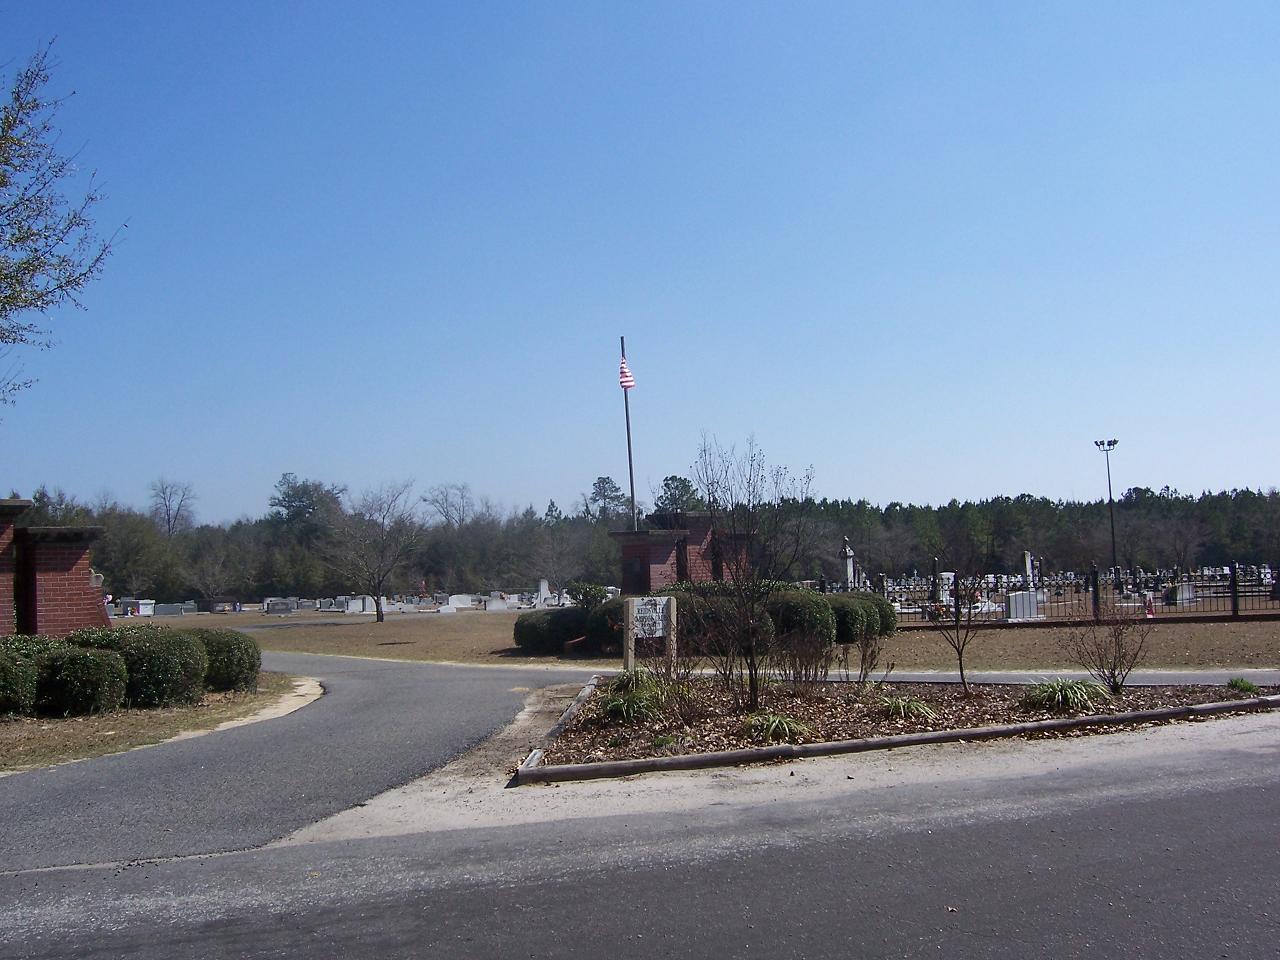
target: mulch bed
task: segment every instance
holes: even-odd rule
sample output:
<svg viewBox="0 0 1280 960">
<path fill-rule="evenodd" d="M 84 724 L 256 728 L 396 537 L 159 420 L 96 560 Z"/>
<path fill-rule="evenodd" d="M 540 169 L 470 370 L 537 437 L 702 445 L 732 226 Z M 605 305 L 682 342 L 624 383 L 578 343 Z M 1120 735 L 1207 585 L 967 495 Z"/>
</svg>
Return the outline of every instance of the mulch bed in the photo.
<svg viewBox="0 0 1280 960">
<path fill-rule="evenodd" d="M 971 684 L 969 697 L 958 683 L 900 683 L 863 686 L 853 683 L 824 683 L 802 692 L 777 684 L 769 688 L 761 711 L 801 721 L 810 731 L 780 742 L 802 743 L 847 740 L 902 734 L 1002 725 L 1073 716 L 1116 713 L 1244 699 L 1280 693 L 1280 687 L 1262 687 L 1258 694 L 1240 692 L 1225 686 L 1137 686 L 1085 713 L 1057 713 L 1022 705 L 1027 686 L 1000 684 Z M 708 677 L 691 680 L 696 708 L 680 712 L 669 706 L 653 719 L 624 722 L 603 715 L 604 693 L 598 689 L 545 753 L 543 764 L 585 763 L 738 749 L 764 745 L 745 729 L 746 713 L 720 683 Z M 911 697 L 928 705 L 937 715 L 932 719 L 888 719 L 882 697 Z M 1115 731 L 1115 727 L 1094 727 L 1040 734 L 1036 736 L 1081 736 Z"/>
</svg>

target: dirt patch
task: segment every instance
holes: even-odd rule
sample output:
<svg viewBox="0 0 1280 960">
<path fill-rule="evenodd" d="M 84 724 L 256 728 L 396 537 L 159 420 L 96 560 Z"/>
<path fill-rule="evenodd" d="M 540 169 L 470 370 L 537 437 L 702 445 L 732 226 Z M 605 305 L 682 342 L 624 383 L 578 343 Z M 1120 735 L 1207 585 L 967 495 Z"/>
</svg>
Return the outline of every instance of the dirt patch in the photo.
<svg viewBox="0 0 1280 960">
<path fill-rule="evenodd" d="M 208 693 L 199 704 L 142 710 L 122 710 L 105 714 L 67 718 L 17 717 L 0 720 L 0 771 L 15 771 L 110 754 L 170 739 L 181 734 L 209 729 L 259 712 L 292 692 L 295 678 L 283 674 L 263 672 L 256 691 Z"/>
<path fill-rule="evenodd" d="M 812 743 L 1029 722 L 1063 717 L 1126 712 L 1257 697 L 1222 686 L 1165 686 L 1128 688 L 1118 697 L 1100 700 L 1090 710 L 1057 712 L 1027 705 L 1023 701 L 1027 686 L 998 684 L 971 685 L 970 696 L 957 684 L 904 683 L 863 686 L 847 683 L 821 684 L 802 694 L 779 686 L 769 690 L 766 714 L 786 718 L 799 726 L 775 735 L 772 742 Z M 690 680 L 688 698 L 669 697 L 659 713 L 651 718 L 623 721 L 606 715 L 607 690 L 597 691 L 546 752 L 545 764 L 582 763 L 740 749 L 769 743 L 768 721 L 758 717 L 753 722 L 720 683 L 708 678 Z M 1083 728 L 1040 736 L 1082 736 L 1105 732 L 1108 728 Z M 1266 687 L 1262 694 L 1280 693 L 1280 687 Z"/>
</svg>

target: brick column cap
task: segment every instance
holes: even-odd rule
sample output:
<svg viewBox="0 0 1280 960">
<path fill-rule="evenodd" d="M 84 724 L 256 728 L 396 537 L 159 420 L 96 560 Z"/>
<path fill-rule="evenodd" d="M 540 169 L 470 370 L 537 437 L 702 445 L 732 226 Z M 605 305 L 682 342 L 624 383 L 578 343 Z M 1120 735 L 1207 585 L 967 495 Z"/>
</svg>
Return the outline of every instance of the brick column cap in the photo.
<svg viewBox="0 0 1280 960">
<path fill-rule="evenodd" d="M 24 499 L 0 499 L 0 517 L 12 516 L 16 516 L 26 512 L 34 505 L 33 501 Z"/>
<path fill-rule="evenodd" d="M 660 530 L 623 531 L 612 531 L 607 535 L 623 544 L 646 543 L 657 541 L 674 541 L 687 537 L 689 531 L 676 529 L 662 529 Z"/>
<path fill-rule="evenodd" d="M 98 526 L 83 526 L 81 527 L 28 527 L 15 529 L 15 537 L 19 540 L 26 542 L 88 543 L 101 538 L 105 532 L 105 528 Z"/>
</svg>

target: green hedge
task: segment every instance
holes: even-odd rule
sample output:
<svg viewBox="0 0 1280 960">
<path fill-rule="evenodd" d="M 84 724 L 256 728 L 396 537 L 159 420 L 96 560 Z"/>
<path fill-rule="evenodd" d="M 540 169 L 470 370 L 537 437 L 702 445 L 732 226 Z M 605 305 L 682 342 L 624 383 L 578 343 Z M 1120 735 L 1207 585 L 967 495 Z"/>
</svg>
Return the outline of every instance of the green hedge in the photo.
<svg viewBox="0 0 1280 960">
<path fill-rule="evenodd" d="M 38 670 L 35 660 L 20 658 L 13 653 L 0 651 L 0 716 L 8 714 L 29 715 L 34 709 L 37 691 Z"/>
<path fill-rule="evenodd" d="M 127 670 L 123 656 L 113 651 L 72 647 L 51 650 L 40 658 L 36 706 L 40 712 L 59 716 L 80 715 L 115 710 L 121 706 L 127 691 Z"/>
<path fill-rule="evenodd" d="M 64 639 L 37 635 L 8 635 L 0 638 L 0 652 L 10 653 L 19 659 L 32 660 L 37 660 L 43 655 L 54 650 L 67 648 L 68 644 Z"/>
<path fill-rule="evenodd" d="M 195 628 L 179 631 L 184 634 L 195 638 L 203 644 L 209 662 L 203 683 L 209 689 L 215 691 L 255 689 L 261 667 L 261 652 L 256 642 L 244 634 L 234 630 L 209 628 Z"/>
<path fill-rule="evenodd" d="M 891 602 L 880 594 L 867 593 L 855 595 L 864 599 L 862 601 L 878 612 L 878 630 L 879 636 L 884 637 L 890 636 L 896 632 L 897 624 L 897 614 Z"/>
<path fill-rule="evenodd" d="M 785 648 L 801 644 L 807 646 L 814 644 L 824 647 L 834 644 L 836 640 L 837 624 L 832 608 L 825 595 L 808 590 L 794 590 L 774 595 L 767 605 L 768 612 L 773 621 L 777 643 Z"/>
<path fill-rule="evenodd" d="M 616 646 L 620 648 L 624 640 L 625 601 L 620 596 L 603 602 L 590 611 L 586 619 L 585 631 L 587 652 L 598 653 L 607 647 Z"/>
<path fill-rule="evenodd" d="M 836 643 L 842 645 L 856 645 L 865 635 L 869 627 L 877 635 L 879 630 L 879 615 L 875 608 L 865 603 L 857 595 L 838 594 L 827 597 L 833 613 L 836 625 Z"/>
<path fill-rule="evenodd" d="M 827 598 L 835 614 L 837 626 L 837 644 L 857 644 L 864 635 L 882 637 L 890 636 L 896 631 L 897 617 L 892 605 L 887 599 L 876 594 L 867 593 L 831 594 Z"/>
<path fill-rule="evenodd" d="M 202 643 L 195 637 L 155 625 L 131 625 L 112 628 L 93 628 L 77 631 L 68 636 L 68 641 L 78 646 L 114 650 L 123 657 L 127 670 L 127 701 L 131 707 L 149 707 L 198 702 L 203 694 L 208 658 Z"/>
<path fill-rule="evenodd" d="M 567 607 L 557 609 L 535 611 L 519 615 L 514 626 L 513 637 L 515 645 L 526 653 L 534 655 L 553 655 L 561 653 L 565 643 L 585 635 L 588 613 L 580 607 Z"/>
</svg>

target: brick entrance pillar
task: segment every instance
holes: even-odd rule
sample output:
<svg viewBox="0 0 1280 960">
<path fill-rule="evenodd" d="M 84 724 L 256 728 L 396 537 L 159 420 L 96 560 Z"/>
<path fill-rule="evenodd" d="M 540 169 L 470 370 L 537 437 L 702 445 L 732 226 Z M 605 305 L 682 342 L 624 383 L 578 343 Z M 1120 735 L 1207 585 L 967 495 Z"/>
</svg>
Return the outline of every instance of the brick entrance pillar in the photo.
<svg viewBox="0 0 1280 960">
<path fill-rule="evenodd" d="M 31 500 L 0 499 L 0 637 L 15 632 L 15 621 L 14 584 L 16 569 L 16 563 L 14 543 L 14 523 L 17 517 L 33 505 Z"/>
<path fill-rule="evenodd" d="M 61 636 L 83 627 L 110 626 L 101 591 L 93 584 L 89 554 L 90 546 L 103 532 L 101 527 L 29 527 L 16 530 L 15 541 L 17 564 L 15 599 L 17 628 L 19 633 Z"/>
</svg>

